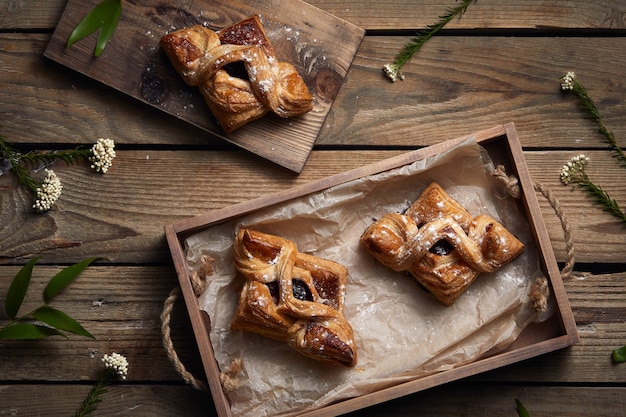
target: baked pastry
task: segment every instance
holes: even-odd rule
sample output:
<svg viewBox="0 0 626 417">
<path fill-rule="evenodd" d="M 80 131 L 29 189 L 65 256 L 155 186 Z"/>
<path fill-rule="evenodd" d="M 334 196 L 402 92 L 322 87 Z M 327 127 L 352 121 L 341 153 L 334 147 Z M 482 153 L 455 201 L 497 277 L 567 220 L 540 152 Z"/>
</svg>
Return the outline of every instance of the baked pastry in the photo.
<svg viewBox="0 0 626 417">
<path fill-rule="evenodd" d="M 402 214 L 394 213 L 386 215 L 368 227 L 361 237 L 361 243 L 371 255 L 384 265 L 396 271 L 407 271 L 424 287 L 445 305 L 451 305 L 470 285 L 481 272 L 492 272 L 516 258 L 524 250 L 524 245 L 501 224 L 489 215 L 483 214 L 474 217 L 456 201 L 449 196 L 438 183 L 432 183 L 425 189 L 417 200 Z"/>
<path fill-rule="evenodd" d="M 254 16 L 217 32 L 200 25 L 196 25 L 167 34 L 161 38 L 160 44 L 174 67 L 188 85 L 199 87 L 208 106 L 226 133 L 230 133 L 242 126 L 261 117 L 270 111 L 283 118 L 301 115 L 312 110 L 312 97 L 306 85 L 296 69 L 292 64 L 278 60 L 265 32 L 258 16 Z M 237 75 L 228 65 L 241 62 L 245 70 L 243 77 Z"/>
<path fill-rule="evenodd" d="M 246 279 L 231 325 L 232 329 L 249 331 L 287 343 L 301 354 L 325 363 L 356 366 L 357 355 L 352 328 L 343 315 L 346 284 L 348 273 L 345 267 L 335 262 L 299 252 L 294 242 L 280 237 L 243 228 L 238 231 L 234 244 L 234 255 L 236 268 Z"/>
</svg>

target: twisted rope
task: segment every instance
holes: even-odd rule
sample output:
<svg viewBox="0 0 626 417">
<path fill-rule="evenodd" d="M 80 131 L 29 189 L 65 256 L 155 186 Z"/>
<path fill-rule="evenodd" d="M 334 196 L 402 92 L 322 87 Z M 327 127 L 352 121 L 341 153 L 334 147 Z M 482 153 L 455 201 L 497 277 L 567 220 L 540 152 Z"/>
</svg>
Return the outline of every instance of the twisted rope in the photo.
<svg viewBox="0 0 626 417">
<path fill-rule="evenodd" d="M 171 314 L 174 304 L 180 293 L 180 287 L 177 286 L 171 290 L 164 303 L 164 308 L 161 317 L 162 324 L 161 328 L 163 345 L 170 360 L 173 364 L 178 373 L 179 373 L 186 383 L 198 390 L 207 391 L 209 390 L 208 385 L 203 381 L 197 379 L 188 371 L 180 360 L 172 342 L 170 328 L 170 324 Z"/>
<path fill-rule="evenodd" d="M 561 224 L 564 234 L 566 249 L 566 261 L 564 266 L 561 270 L 561 275 L 563 279 L 568 278 L 572 271 L 575 261 L 574 241 L 573 236 L 569 222 L 559 203 L 558 199 L 554 196 L 552 192 L 541 183 L 535 182 L 533 185 L 534 190 L 541 193 L 551 205 Z M 504 166 L 498 165 L 492 172 L 492 176 L 501 182 L 506 188 L 512 197 L 517 198 L 521 198 L 521 190 L 519 186 L 519 182 L 517 178 L 513 176 L 507 175 Z"/>
</svg>

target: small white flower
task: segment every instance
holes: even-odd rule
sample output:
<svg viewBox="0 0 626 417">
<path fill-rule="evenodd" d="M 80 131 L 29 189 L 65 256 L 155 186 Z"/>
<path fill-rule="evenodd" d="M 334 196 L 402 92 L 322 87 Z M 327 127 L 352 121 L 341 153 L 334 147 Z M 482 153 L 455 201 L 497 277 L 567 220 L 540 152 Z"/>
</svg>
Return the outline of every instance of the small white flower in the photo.
<svg viewBox="0 0 626 417">
<path fill-rule="evenodd" d="M 384 74 L 393 82 L 394 82 L 398 79 L 402 80 L 404 79 L 404 75 L 400 72 L 398 66 L 394 64 L 387 64 L 383 66 L 383 68 Z"/>
<path fill-rule="evenodd" d="M 591 160 L 583 154 L 581 154 L 574 157 L 572 157 L 568 163 L 563 166 L 560 175 L 561 182 L 566 185 L 572 183 L 572 182 L 577 183 L 581 182 L 585 177 L 584 166 Z"/>
<path fill-rule="evenodd" d="M 106 369 L 112 370 L 124 380 L 126 379 L 128 371 L 128 361 L 124 356 L 114 352 L 111 355 L 105 354 L 102 359 Z"/>
<path fill-rule="evenodd" d="M 561 83 L 561 88 L 566 91 L 568 90 L 572 90 L 574 85 L 574 81 L 576 80 L 576 75 L 575 73 L 570 71 L 571 72 L 567 72 L 565 76 L 561 77 L 562 82 Z"/>
<path fill-rule="evenodd" d="M 36 199 L 33 205 L 33 208 L 40 213 L 48 211 L 53 206 L 60 196 L 63 188 L 61 182 L 53 170 L 45 169 L 46 176 L 40 187 L 36 188 Z"/>
<path fill-rule="evenodd" d="M 98 172 L 106 173 L 111 166 L 114 158 L 116 157 L 114 140 L 105 138 L 99 138 L 91 149 L 92 155 L 88 160 L 92 163 L 90 167 Z"/>
</svg>

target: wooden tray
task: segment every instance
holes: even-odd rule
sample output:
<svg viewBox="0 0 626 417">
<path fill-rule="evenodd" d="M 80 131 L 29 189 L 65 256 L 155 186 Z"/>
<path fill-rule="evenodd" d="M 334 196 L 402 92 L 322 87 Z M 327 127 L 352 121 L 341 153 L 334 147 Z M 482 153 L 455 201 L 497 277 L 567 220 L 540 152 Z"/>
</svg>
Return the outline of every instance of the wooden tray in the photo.
<svg viewBox="0 0 626 417">
<path fill-rule="evenodd" d="M 579 339 L 574 319 L 536 197 L 517 135 L 513 124 L 507 124 L 404 154 L 390 159 L 332 176 L 279 193 L 266 196 L 179 222 L 165 227 L 166 235 L 200 352 L 217 411 L 220 417 L 232 416 L 228 400 L 220 384 L 219 371 L 209 337 L 210 324 L 208 315 L 200 309 L 192 288 L 185 253 L 184 241 L 187 237 L 212 226 L 237 218 L 273 205 L 311 194 L 320 193 L 330 187 L 360 178 L 397 168 L 445 151 L 472 137 L 488 151 L 494 163 L 504 165 L 508 173 L 517 176 L 523 195 L 519 202 L 521 211 L 528 221 L 540 258 L 541 268 L 548 278 L 556 301 L 556 313 L 545 322 L 528 326 L 517 339 L 505 351 L 489 355 L 469 364 L 450 370 L 415 379 L 383 390 L 342 401 L 301 415 L 310 417 L 331 416 L 342 414 L 423 390 L 442 384 L 487 371 L 575 344 Z"/>
<path fill-rule="evenodd" d="M 74 27 L 100 0 L 69 0 L 44 54 L 51 59 L 156 108 L 297 173 L 301 172 L 333 102 L 341 86 L 364 35 L 364 30 L 299 0 L 191 0 L 175 5 L 152 0 L 124 1 L 122 13 L 117 29 L 101 56 L 94 59 L 93 52 L 97 35 L 93 34 L 67 49 L 66 42 Z M 199 23 L 217 31 L 254 14 L 259 14 L 279 59 L 295 64 L 314 97 L 314 109 L 304 116 L 285 120 L 270 114 L 228 135 L 220 129 L 198 90 L 185 84 L 173 68 L 159 46 L 159 39 L 168 32 Z"/>
</svg>

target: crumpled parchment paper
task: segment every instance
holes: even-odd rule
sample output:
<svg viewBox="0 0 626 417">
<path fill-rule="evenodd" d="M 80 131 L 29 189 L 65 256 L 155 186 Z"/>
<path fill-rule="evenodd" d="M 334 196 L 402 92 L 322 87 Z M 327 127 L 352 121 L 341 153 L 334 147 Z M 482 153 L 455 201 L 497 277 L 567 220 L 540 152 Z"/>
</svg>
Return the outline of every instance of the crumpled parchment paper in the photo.
<svg viewBox="0 0 626 417">
<path fill-rule="evenodd" d="M 215 259 L 208 286 L 198 300 L 211 319 L 210 337 L 220 369 L 225 370 L 233 358 L 243 359 L 243 370 L 238 376 L 239 387 L 228 393 L 233 414 L 239 416 L 286 416 L 321 407 L 332 402 L 373 392 L 389 386 L 437 372 L 451 369 L 480 358 L 485 352 L 506 348 L 528 324 L 539 319 L 528 302 L 529 287 L 536 276 L 541 275 L 537 253 L 527 224 L 512 198 L 505 195 L 489 174 L 493 168 L 486 152 L 471 138 L 448 151 L 397 169 L 357 180 L 255 212 L 244 217 L 213 226 L 186 239 L 188 265 L 191 270 L 198 270 L 201 256 L 208 255 Z M 242 226 L 292 239 L 301 251 L 339 262 L 348 267 L 350 275 L 347 287 L 345 317 L 353 326 L 359 361 L 355 368 L 333 367 L 305 358 L 282 343 L 250 333 L 230 330 L 229 325 L 236 307 L 243 278 L 236 275 L 231 247 L 236 230 Z M 495 273 L 481 275 L 452 306 L 446 307 L 418 286 L 413 278 L 380 265 L 360 245 L 359 238 L 367 226 L 386 213 L 403 212 L 431 181 L 436 181 L 473 215 L 488 213 L 498 219 L 527 246 L 518 258 Z"/>
</svg>

